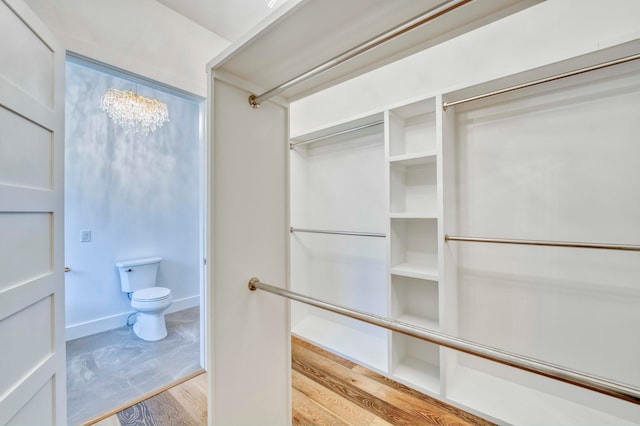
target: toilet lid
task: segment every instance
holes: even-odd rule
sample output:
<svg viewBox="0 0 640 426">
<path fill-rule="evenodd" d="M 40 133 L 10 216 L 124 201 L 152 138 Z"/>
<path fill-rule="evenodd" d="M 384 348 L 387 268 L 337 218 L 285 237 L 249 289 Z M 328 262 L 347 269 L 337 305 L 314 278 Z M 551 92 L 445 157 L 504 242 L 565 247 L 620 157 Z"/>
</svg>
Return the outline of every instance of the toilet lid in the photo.
<svg viewBox="0 0 640 426">
<path fill-rule="evenodd" d="M 137 301 L 156 301 L 168 298 L 171 294 L 171 290 L 167 288 L 161 287 L 151 287 L 139 290 L 138 290 L 133 293 L 132 298 Z"/>
</svg>

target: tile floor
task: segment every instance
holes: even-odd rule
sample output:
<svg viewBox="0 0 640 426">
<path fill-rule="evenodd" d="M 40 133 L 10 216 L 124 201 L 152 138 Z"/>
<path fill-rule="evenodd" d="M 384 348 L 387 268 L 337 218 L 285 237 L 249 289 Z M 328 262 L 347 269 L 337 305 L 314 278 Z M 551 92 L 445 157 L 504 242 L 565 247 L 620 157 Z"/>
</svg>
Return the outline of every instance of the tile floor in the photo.
<svg viewBox="0 0 640 426">
<path fill-rule="evenodd" d="M 136 337 L 130 327 L 124 327 L 67 342 L 67 399 L 68 419 L 69 425 L 77 425 L 129 402 L 200 369 L 199 306 L 166 315 L 168 337 L 158 342 L 146 342 Z"/>
</svg>

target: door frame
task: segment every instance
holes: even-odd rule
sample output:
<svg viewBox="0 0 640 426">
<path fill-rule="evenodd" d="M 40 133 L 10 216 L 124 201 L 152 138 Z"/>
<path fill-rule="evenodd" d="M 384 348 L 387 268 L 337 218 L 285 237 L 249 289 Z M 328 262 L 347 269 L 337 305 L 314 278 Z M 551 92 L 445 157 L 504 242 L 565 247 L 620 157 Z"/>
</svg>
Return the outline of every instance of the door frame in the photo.
<svg viewBox="0 0 640 426">
<path fill-rule="evenodd" d="M 87 67 L 155 89 L 171 94 L 195 103 L 199 108 L 199 129 L 198 140 L 200 157 L 198 162 L 199 172 L 198 204 L 199 238 L 199 296 L 200 316 L 199 320 L 200 330 L 200 366 L 207 371 L 207 326 L 206 321 L 208 309 L 207 302 L 208 284 L 206 270 L 206 233 L 207 201 L 206 197 L 208 185 L 206 180 L 209 163 L 207 154 L 206 131 L 206 115 L 207 107 L 205 98 L 175 87 L 100 61 L 68 50 L 65 55 L 65 62 L 69 60 Z"/>
</svg>

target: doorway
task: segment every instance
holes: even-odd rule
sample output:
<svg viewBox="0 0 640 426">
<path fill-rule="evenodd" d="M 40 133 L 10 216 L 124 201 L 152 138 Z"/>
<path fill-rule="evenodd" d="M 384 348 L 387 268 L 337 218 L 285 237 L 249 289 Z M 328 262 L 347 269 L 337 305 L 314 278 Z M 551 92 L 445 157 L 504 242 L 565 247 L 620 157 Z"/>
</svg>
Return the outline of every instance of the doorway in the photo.
<svg viewBox="0 0 640 426">
<path fill-rule="evenodd" d="M 166 371 L 172 368 L 162 361 L 142 360 L 142 353 L 153 354 L 160 360 L 164 350 L 174 350 L 182 344 L 194 344 L 193 340 L 164 346 L 161 342 L 145 342 L 134 336 L 130 327 L 133 311 L 126 293 L 122 293 L 115 262 L 148 257 L 162 257 L 156 284 L 171 289 L 173 304 L 166 310 L 169 333 L 193 339 L 182 325 L 196 317 L 198 334 L 196 367 L 204 369 L 203 296 L 204 287 L 203 258 L 203 186 L 202 177 L 204 99 L 87 58 L 68 53 L 66 65 L 65 124 L 65 247 L 67 272 L 65 278 L 66 342 L 76 342 L 96 336 L 104 337 L 105 346 L 94 350 L 93 354 L 74 359 L 68 374 L 79 374 L 79 380 L 69 381 L 69 387 L 87 384 L 89 388 L 99 388 L 100 367 L 123 367 L 110 374 L 109 387 L 134 387 L 142 393 L 154 392 L 160 383 L 150 378 L 169 381 L 192 371 Z M 169 122 L 147 135 L 125 130 L 111 120 L 99 107 L 101 97 L 109 88 L 132 90 L 140 95 L 160 100 L 169 107 Z M 93 417 L 75 419 L 73 410 L 69 409 L 69 423 L 88 420 Z M 109 408 L 116 408 L 129 401 L 121 401 Z M 68 388 L 69 402 L 74 393 Z M 123 388 L 116 395 L 127 395 Z M 101 415 L 103 408 L 92 414 Z"/>
</svg>

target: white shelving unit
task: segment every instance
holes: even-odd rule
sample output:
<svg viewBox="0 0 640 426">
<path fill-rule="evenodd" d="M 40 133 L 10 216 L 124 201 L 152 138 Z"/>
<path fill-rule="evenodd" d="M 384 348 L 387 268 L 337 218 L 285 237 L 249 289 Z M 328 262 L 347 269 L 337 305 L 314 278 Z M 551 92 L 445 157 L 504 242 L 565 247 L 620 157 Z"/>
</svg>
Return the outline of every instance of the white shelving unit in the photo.
<svg viewBox="0 0 640 426">
<path fill-rule="evenodd" d="M 343 237 L 291 236 L 292 289 L 327 301 L 386 316 L 405 323 L 639 386 L 640 376 L 629 369 L 640 355 L 640 341 L 623 337 L 637 334 L 640 263 L 637 253 L 585 251 L 566 249 L 445 242 L 445 234 L 568 241 L 640 241 L 640 228 L 624 214 L 640 211 L 636 184 L 640 179 L 636 163 L 640 149 L 628 136 L 640 133 L 633 115 L 640 103 L 640 61 L 622 66 L 467 104 L 441 109 L 442 101 L 486 92 L 502 85 L 496 81 L 419 101 L 313 132 L 308 137 L 384 118 L 384 133 L 380 127 L 373 135 L 355 135 L 291 151 L 292 226 L 385 232 L 386 238 L 348 240 Z M 636 406 L 416 339 L 303 307 L 292 309 L 294 333 L 325 348 L 371 368 L 409 386 L 485 416 L 513 424 L 561 419 L 574 424 L 591 420 L 599 424 L 630 425 L 640 414 Z M 506 79 L 510 83 L 544 77 L 545 70 Z M 375 138 L 375 155 L 367 156 L 358 150 L 369 145 L 362 138 Z M 601 174 L 603 158 L 614 161 L 616 166 Z M 595 348 L 586 330 L 597 332 L 599 344 Z M 312 199 L 324 196 L 324 207 Z"/>
<path fill-rule="evenodd" d="M 387 141 L 390 209 L 389 214 L 389 281 L 391 297 L 391 314 L 394 319 L 416 326 L 434 330 L 440 330 L 439 306 L 440 302 L 438 254 L 439 228 L 438 224 L 439 208 L 438 161 L 436 131 L 435 99 L 428 99 L 388 111 L 387 116 L 388 124 Z M 390 354 L 390 371 L 393 378 L 425 392 L 440 393 L 440 348 L 436 345 L 397 333 L 391 333 Z"/>
</svg>

